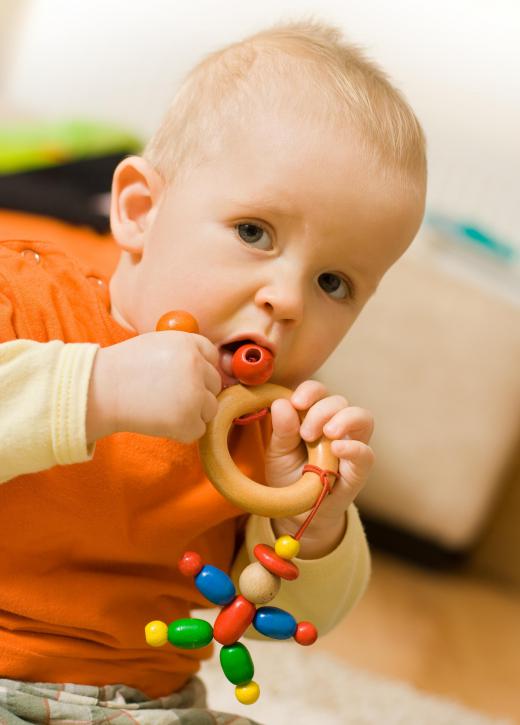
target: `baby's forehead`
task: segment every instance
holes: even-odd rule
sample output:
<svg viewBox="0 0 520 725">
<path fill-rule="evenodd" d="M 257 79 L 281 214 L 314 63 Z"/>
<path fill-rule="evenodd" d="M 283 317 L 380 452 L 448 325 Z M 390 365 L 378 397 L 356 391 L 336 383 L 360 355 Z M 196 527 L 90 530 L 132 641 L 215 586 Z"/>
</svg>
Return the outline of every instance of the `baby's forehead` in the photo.
<svg viewBox="0 0 520 725">
<path fill-rule="evenodd" d="M 298 175 L 302 163 L 311 162 L 318 167 L 327 162 L 324 150 L 348 146 L 353 154 L 357 155 L 370 145 L 368 139 L 364 138 L 362 131 L 353 121 L 346 119 L 335 121 L 320 111 L 306 114 L 300 113 L 294 105 L 285 102 L 278 107 L 259 108 L 257 112 L 252 112 L 245 120 L 238 112 L 227 118 L 224 124 L 220 124 L 212 151 L 214 162 L 224 163 L 229 159 L 248 167 L 251 174 L 270 170 L 275 179 L 278 169 Z M 373 155 L 375 158 L 376 150 L 374 145 Z"/>
<path fill-rule="evenodd" d="M 293 221 L 304 218 L 326 232 L 345 224 L 345 216 L 361 221 L 363 214 L 374 217 L 389 213 L 388 207 L 394 203 L 394 192 L 401 184 L 402 171 L 391 169 L 388 160 L 383 160 L 376 147 L 350 119 L 333 122 L 319 115 L 301 115 L 287 103 L 279 107 L 265 108 L 262 113 L 253 113 L 245 120 L 235 115 L 221 131 L 218 144 L 211 148 L 207 163 L 201 163 L 202 179 L 197 179 L 198 191 L 217 204 L 225 206 L 224 214 Z M 356 193 L 361 188 L 364 194 Z"/>
<path fill-rule="evenodd" d="M 382 163 L 375 149 L 362 138 L 362 133 L 349 123 L 340 128 L 307 120 L 303 121 L 290 115 L 271 112 L 253 123 L 245 125 L 235 125 L 229 132 L 222 135 L 221 142 L 215 150 L 210 163 L 221 182 L 219 190 L 231 195 L 238 204 L 246 197 L 250 200 L 252 196 L 265 207 L 284 207 L 289 213 L 294 203 L 295 192 L 301 197 L 302 191 L 306 191 L 310 202 L 319 194 L 325 178 L 342 186 L 352 183 L 359 183 L 359 175 L 363 175 L 363 183 L 369 186 L 378 184 L 382 174 Z"/>
</svg>

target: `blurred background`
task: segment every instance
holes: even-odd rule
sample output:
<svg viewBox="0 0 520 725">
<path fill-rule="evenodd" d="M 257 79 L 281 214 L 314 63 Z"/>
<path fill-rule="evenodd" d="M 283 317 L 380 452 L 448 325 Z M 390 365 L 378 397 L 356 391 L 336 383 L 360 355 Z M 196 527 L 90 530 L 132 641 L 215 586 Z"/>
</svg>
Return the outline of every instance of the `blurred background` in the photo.
<svg viewBox="0 0 520 725">
<path fill-rule="evenodd" d="M 276 21 L 311 16 L 333 22 L 381 64 L 415 109 L 428 137 L 430 171 L 427 216 L 413 247 L 388 275 L 353 330 L 318 376 L 334 390 L 375 412 L 377 467 L 359 503 L 374 552 L 374 577 L 366 598 L 340 629 L 318 645 L 356 666 L 398 679 L 497 716 L 520 717 L 520 237 L 520 6 L 515 0 L 441 0 L 419 3 L 409 0 L 264 0 L 260 3 L 149 0 L 145 3 L 116 0 L 0 0 L 0 238 L 27 236 L 36 228 L 40 238 L 72 234 L 68 225 L 102 235 L 107 232 L 106 201 L 112 169 L 119 158 L 137 149 L 155 128 L 180 79 L 203 54 Z M 107 264 L 113 264 L 112 251 L 106 253 Z"/>
</svg>

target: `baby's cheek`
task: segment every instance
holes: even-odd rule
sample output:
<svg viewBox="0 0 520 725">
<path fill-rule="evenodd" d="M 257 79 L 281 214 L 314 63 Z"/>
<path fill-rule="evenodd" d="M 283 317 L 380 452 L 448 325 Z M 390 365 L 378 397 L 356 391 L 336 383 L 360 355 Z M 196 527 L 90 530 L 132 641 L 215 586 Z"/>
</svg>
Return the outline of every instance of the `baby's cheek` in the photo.
<svg viewBox="0 0 520 725">
<path fill-rule="evenodd" d="M 294 390 L 302 383 L 311 378 L 317 367 L 313 368 L 306 359 L 302 359 L 302 355 L 294 355 L 291 360 L 281 363 L 277 369 L 275 365 L 275 371 L 270 381 L 288 388 Z"/>
</svg>

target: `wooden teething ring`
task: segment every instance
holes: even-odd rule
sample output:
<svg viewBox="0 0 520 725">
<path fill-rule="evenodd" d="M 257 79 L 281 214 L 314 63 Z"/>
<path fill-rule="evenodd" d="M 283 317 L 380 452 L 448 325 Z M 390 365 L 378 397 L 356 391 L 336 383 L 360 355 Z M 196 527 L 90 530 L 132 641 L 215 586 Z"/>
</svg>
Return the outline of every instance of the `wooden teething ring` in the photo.
<svg viewBox="0 0 520 725">
<path fill-rule="evenodd" d="M 251 480 L 238 469 L 229 452 L 227 443 L 228 435 L 234 419 L 248 413 L 270 406 L 273 401 L 280 398 L 290 398 L 293 391 L 278 385 L 268 383 L 250 388 L 239 384 L 227 388 L 218 395 L 219 407 L 216 417 L 208 424 L 205 435 L 199 441 L 202 462 L 207 475 L 219 492 L 227 499 L 237 506 L 251 513 L 267 517 L 279 518 L 301 514 L 312 508 L 322 489 L 322 485 L 319 478 L 315 473 L 307 472 L 298 481 L 285 487 L 277 488 L 262 485 Z M 338 471 L 338 460 L 331 452 L 329 440 L 323 437 L 315 442 L 306 443 L 309 463 L 326 470 Z"/>
<path fill-rule="evenodd" d="M 290 389 L 270 383 L 266 383 L 252 387 L 236 384 L 222 391 L 218 397 L 218 411 L 214 419 L 208 424 L 205 435 L 198 441 L 203 466 L 210 481 L 224 497 L 245 511 L 266 517 L 281 518 L 304 513 L 313 507 L 322 490 L 322 483 L 316 473 L 308 472 L 293 484 L 280 488 L 265 486 L 250 479 L 238 469 L 228 450 L 228 435 L 235 418 L 270 406 L 274 400 L 282 398 L 288 399 L 293 395 Z M 329 440 L 323 437 L 313 443 L 306 442 L 309 463 L 324 470 L 338 472 L 338 460 L 331 452 Z M 162 331 L 174 330 L 199 333 L 198 324 L 194 317 L 186 311 L 176 310 L 164 314 L 158 321 L 156 329 Z M 330 480 L 330 487 L 335 482 Z"/>
</svg>

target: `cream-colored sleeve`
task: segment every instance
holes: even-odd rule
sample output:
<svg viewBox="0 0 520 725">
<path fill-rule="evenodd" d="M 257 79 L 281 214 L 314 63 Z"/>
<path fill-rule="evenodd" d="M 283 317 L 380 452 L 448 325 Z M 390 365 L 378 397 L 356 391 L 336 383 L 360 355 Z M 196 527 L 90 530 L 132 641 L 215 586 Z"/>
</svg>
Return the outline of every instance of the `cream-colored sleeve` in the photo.
<svg viewBox="0 0 520 725">
<path fill-rule="evenodd" d="M 58 340 L 42 343 L 22 339 L 0 343 L 0 482 L 5 482 L 19 475 L 45 470 L 53 466 L 83 462 L 92 458 L 95 445 L 87 446 L 85 424 L 89 381 L 95 355 L 99 346 L 91 343 L 64 343 Z"/>
<path fill-rule="evenodd" d="M 370 575 L 370 556 L 365 536 L 356 507 L 352 504 L 347 511 L 348 523 L 343 540 L 330 554 L 318 559 L 293 559 L 300 571 L 299 577 L 292 581 L 283 581 L 279 592 L 269 605 L 279 607 L 288 611 L 299 621 L 310 620 L 322 635 L 332 629 L 354 606 L 364 592 Z M 252 561 L 256 561 L 252 550 L 257 543 L 264 543 L 274 546 L 275 536 L 268 518 L 251 515 L 247 523 L 245 541 L 233 564 L 232 577 L 236 584 L 243 568 Z M 245 636 L 256 636 L 255 631 L 250 627 Z"/>
</svg>

